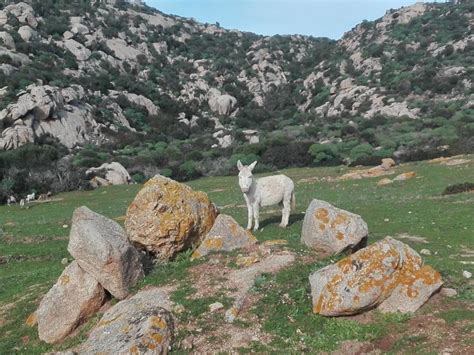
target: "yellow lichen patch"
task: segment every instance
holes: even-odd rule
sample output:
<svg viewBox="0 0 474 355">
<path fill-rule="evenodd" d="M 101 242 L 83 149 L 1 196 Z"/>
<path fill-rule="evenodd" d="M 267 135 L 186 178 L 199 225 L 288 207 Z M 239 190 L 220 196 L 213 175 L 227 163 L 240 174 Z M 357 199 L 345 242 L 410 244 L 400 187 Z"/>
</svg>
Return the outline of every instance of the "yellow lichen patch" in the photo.
<svg viewBox="0 0 474 355">
<path fill-rule="evenodd" d="M 328 219 L 329 214 L 328 210 L 324 208 L 318 208 L 315 213 L 315 218 L 321 221 L 326 224 L 329 222 L 329 217 Z"/>
<path fill-rule="evenodd" d="M 196 250 L 192 253 L 191 258 L 191 260 L 197 259 L 201 257 L 203 255 L 197 250 Z"/>
<path fill-rule="evenodd" d="M 353 298 L 353 302 L 356 304 L 360 302 L 360 297 L 357 295 L 356 294 Z"/>
<path fill-rule="evenodd" d="M 130 355 L 137 355 L 139 354 L 139 350 L 137 346 L 135 345 L 134 345 L 130 347 L 129 351 Z"/>
<path fill-rule="evenodd" d="M 317 313 L 318 314 L 320 313 L 322 309 L 322 305 L 324 301 L 324 296 L 321 295 L 316 303 L 313 307 L 313 313 Z"/>
<path fill-rule="evenodd" d="M 156 316 L 152 316 L 151 318 L 150 316 L 150 321 L 153 327 L 161 329 L 165 329 L 167 325 L 165 321 L 160 317 Z"/>
<path fill-rule="evenodd" d="M 347 257 L 341 260 L 336 264 L 341 271 L 346 274 L 352 270 L 352 261 L 351 257 Z"/>
<path fill-rule="evenodd" d="M 36 312 L 32 312 L 28 317 L 25 322 L 27 326 L 32 327 L 36 325 L 37 323 L 37 316 Z"/>
<path fill-rule="evenodd" d="M 239 310 L 235 307 L 231 307 L 230 312 L 231 315 L 235 317 L 237 317 Z"/>
<path fill-rule="evenodd" d="M 236 225 L 232 223 L 231 225 L 230 223 L 230 229 L 231 235 L 232 237 L 236 237 L 238 235 L 239 227 Z"/>
<path fill-rule="evenodd" d="M 337 232 L 336 237 L 338 240 L 343 240 L 344 238 L 344 234 L 341 232 Z"/>
<path fill-rule="evenodd" d="M 109 324 L 113 322 L 121 316 L 119 315 L 117 315 L 117 316 L 111 319 L 107 320 L 101 320 L 97 325 L 97 327 L 104 326 Z"/>
<path fill-rule="evenodd" d="M 259 261 L 259 258 L 256 256 L 247 256 L 245 257 L 239 257 L 236 259 L 236 263 L 237 265 L 243 267 L 241 266 L 247 267 Z"/>
<path fill-rule="evenodd" d="M 247 230 L 245 231 L 247 235 L 249 238 L 250 239 L 253 241 L 257 241 L 257 238 L 249 231 Z"/>
<path fill-rule="evenodd" d="M 70 282 L 70 278 L 69 275 L 63 275 L 59 278 L 59 282 L 61 285 L 65 285 L 69 283 Z"/>
<path fill-rule="evenodd" d="M 320 223 L 319 225 L 319 229 L 322 231 L 324 231 L 326 227 L 324 224 Z"/>
<path fill-rule="evenodd" d="M 150 336 L 156 343 L 161 344 L 163 340 L 163 336 L 158 333 L 152 333 Z"/>
<path fill-rule="evenodd" d="M 331 227 L 334 228 L 338 225 L 344 223 L 348 220 L 348 216 L 347 215 L 342 213 L 338 213 L 336 216 L 336 217 L 331 223 Z"/>
<path fill-rule="evenodd" d="M 221 249 L 223 246 L 223 242 L 222 238 L 219 237 L 219 238 L 208 239 L 203 242 L 203 246 L 209 249 Z"/>
<path fill-rule="evenodd" d="M 121 332 L 125 334 L 127 334 L 130 330 L 130 325 L 125 325 L 127 326 L 122 327 Z"/>
<path fill-rule="evenodd" d="M 417 290 L 412 287 L 408 287 L 406 293 L 409 298 L 414 298 L 418 296 L 418 294 L 419 294 Z"/>
</svg>

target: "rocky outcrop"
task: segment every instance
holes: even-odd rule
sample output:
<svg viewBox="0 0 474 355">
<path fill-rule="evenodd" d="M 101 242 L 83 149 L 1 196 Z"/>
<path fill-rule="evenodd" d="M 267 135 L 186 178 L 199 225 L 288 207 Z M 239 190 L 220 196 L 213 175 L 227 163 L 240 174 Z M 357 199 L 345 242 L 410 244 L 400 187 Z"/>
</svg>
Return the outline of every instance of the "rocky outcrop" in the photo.
<svg viewBox="0 0 474 355">
<path fill-rule="evenodd" d="M 115 57 L 121 60 L 125 60 L 136 61 L 138 56 L 144 53 L 133 47 L 128 45 L 126 41 L 120 38 L 115 38 L 111 39 L 107 39 L 105 43 L 108 48 L 113 52 Z"/>
<path fill-rule="evenodd" d="M 5 109 L 0 112 L 0 121 L 4 127 L 0 141 L 0 149 L 13 149 L 29 142 L 33 142 L 38 138 L 45 135 L 50 135 L 57 138 L 62 144 L 69 148 L 88 142 L 99 141 L 103 139 L 99 125 L 91 116 L 91 107 L 80 102 L 84 96 L 84 90 L 79 86 L 72 86 L 62 90 L 58 88 L 46 85 L 42 86 L 30 85 L 19 95 L 16 103 L 8 105 Z"/>
<path fill-rule="evenodd" d="M 219 214 L 216 219 L 213 226 L 200 245 L 194 252 L 192 255 L 193 258 L 198 258 L 206 255 L 211 252 L 230 251 L 250 246 L 258 242 L 257 240 L 251 232 L 241 227 L 230 215 Z"/>
<path fill-rule="evenodd" d="M 0 31 L 0 43 L 4 43 L 2 44 L 7 48 L 12 50 L 16 50 L 16 48 L 15 43 L 13 38 L 9 33 L 4 31 Z"/>
<path fill-rule="evenodd" d="M 138 251 L 130 244 L 124 231 L 118 223 L 98 214 L 83 206 L 75 210 L 73 215 L 68 248 L 69 253 L 73 256 L 82 269 L 91 275 L 108 291 L 116 298 L 123 299 L 129 294 L 129 288 L 134 286 L 144 275 Z"/>
<path fill-rule="evenodd" d="M 82 270 L 77 262 L 72 262 L 63 272 L 56 283 L 43 298 L 36 313 L 38 325 L 39 338 L 48 343 L 55 343 L 61 341 L 92 315 L 99 310 L 104 301 L 106 296 L 105 291 L 101 285 L 91 276 Z"/>
<path fill-rule="evenodd" d="M 88 60 L 91 54 L 91 51 L 83 45 L 73 39 L 69 39 L 64 42 L 64 44 L 65 48 L 71 52 L 76 58 L 79 61 L 84 61 Z"/>
<path fill-rule="evenodd" d="M 360 216 L 333 206 L 325 201 L 314 199 L 310 204 L 305 214 L 301 237 L 301 242 L 307 246 L 320 252 L 331 255 L 336 254 L 348 249 L 352 249 L 359 245 L 368 235 L 368 229 L 367 225 Z"/>
<path fill-rule="evenodd" d="M 230 115 L 234 109 L 237 104 L 236 98 L 230 95 L 225 94 L 221 94 L 219 90 L 213 88 L 209 90 L 208 95 L 208 101 L 209 107 L 212 111 L 221 115 Z"/>
<path fill-rule="evenodd" d="M 156 175 L 145 184 L 128 208 L 125 223 L 125 227 L 130 241 L 139 248 L 147 250 L 162 260 L 168 260 L 175 256 L 178 252 L 200 242 L 212 227 L 217 215 L 217 210 L 204 192 L 193 191 L 190 187 L 160 175 Z"/>
<path fill-rule="evenodd" d="M 109 97 L 113 98 L 117 98 L 118 96 L 123 95 L 132 103 L 145 108 L 147 110 L 148 114 L 154 116 L 158 115 L 159 111 L 159 109 L 151 100 L 144 96 L 126 92 L 127 91 L 121 92 L 115 91 L 110 89 L 109 93 Z"/>
<path fill-rule="evenodd" d="M 23 24 L 27 24 L 32 27 L 36 28 L 38 24 L 33 8 L 28 4 L 24 2 L 20 2 L 15 4 L 11 4 L 5 7 L 1 12 L 0 18 L 3 19 L 9 14 L 15 16 L 19 22 Z M 4 23 L 1 20 L 0 23 Z"/>
<path fill-rule="evenodd" d="M 385 239 L 375 243 L 337 262 L 319 270 L 310 275 L 311 292 L 313 304 L 313 312 L 327 316 L 335 316 L 356 314 L 368 309 L 379 306 L 385 312 L 413 312 L 426 302 L 433 292 L 442 285 L 441 275 L 428 266 L 423 266 L 421 257 L 407 245 L 388 236 Z"/>
<path fill-rule="evenodd" d="M 88 177 L 95 175 L 99 177 L 104 180 L 97 180 L 94 181 L 99 182 L 98 186 L 118 185 L 122 185 L 131 184 L 133 181 L 131 177 L 125 167 L 121 164 L 117 162 L 113 162 L 109 163 L 105 163 L 98 167 L 94 167 L 90 168 L 85 172 Z M 104 181 L 107 183 L 102 183 Z"/>
<path fill-rule="evenodd" d="M 38 33 L 30 27 L 26 25 L 25 26 L 21 26 L 18 30 L 18 33 L 23 40 L 23 41 L 28 42 L 36 40 L 38 37 Z"/>
<path fill-rule="evenodd" d="M 88 338 L 79 348 L 79 353 L 92 354 L 167 354 L 172 344 L 174 335 L 174 324 L 173 315 L 169 312 L 170 304 L 164 291 L 158 288 L 143 290 L 132 297 L 118 303 L 106 312 L 97 325 L 90 333 Z"/>
</svg>

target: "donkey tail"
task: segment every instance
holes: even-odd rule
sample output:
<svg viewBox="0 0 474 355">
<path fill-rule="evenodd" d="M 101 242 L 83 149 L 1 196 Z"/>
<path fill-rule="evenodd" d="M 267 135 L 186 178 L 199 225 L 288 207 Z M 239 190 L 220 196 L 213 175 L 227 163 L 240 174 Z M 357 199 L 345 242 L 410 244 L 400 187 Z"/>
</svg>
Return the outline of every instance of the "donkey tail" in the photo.
<svg viewBox="0 0 474 355">
<path fill-rule="evenodd" d="M 295 209 L 296 207 L 296 199 L 295 194 L 296 193 L 292 192 L 291 199 L 291 205 L 292 209 Z"/>
</svg>

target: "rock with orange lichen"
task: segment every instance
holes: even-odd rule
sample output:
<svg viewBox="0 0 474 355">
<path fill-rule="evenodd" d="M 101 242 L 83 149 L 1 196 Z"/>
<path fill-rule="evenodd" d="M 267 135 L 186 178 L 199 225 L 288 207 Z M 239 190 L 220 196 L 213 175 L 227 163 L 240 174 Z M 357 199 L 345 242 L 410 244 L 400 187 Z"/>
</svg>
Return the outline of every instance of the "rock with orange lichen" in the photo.
<svg viewBox="0 0 474 355">
<path fill-rule="evenodd" d="M 39 338 L 48 343 L 58 343 L 71 333 L 82 323 L 98 311 L 104 302 L 106 295 L 105 291 L 101 285 L 91 276 L 81 269 L 77 262 L 73 261 L 63 272 L 56 283 L 43 298 L 36 313 L 38 326 Z"/>
<path fill-rule="evenodd" d="M 329 255 L 337 254 L 345 250 L 354 248 L 366 238 L 368 234 L 368 228 L 366 222 L 358 215 L 338 208 L 324 201 L 320 200 L 314 199 L 307 209 L 303 223 L 301 242 L 307 246 Z"/>
<path fill-rule="evenodd" d="M 313 305 L 313 312 L 328 316 L 350 315 L 359 313 L 365 310 L 379 306 L 386 312 L 412 312 L 419 308 L 440 285 L 441 279 L 438 273 L 431 268 L 423 265 L 421 257 L 407 245 L 390 237 L 383 239 L 335 263 L 317 271 L 310 275 L 310 280 Z"/>
<path fill-rule="evenodd" d="M 218 213 L 215 207 L 204 192 L 194 191 L 186 185 L 160 175 L 156 175 L 145 184 L 128 208 L 125 223 L 125 227 L 130 241 L 138 248 L 147 250 L 159 259 L 166 261 L 172 258 L 179 252 L 199 243 L 212 227 Z"/>
<path fill-rule="evenodd" d="M 378 306 L 378 310 L 384 313 L 391 313 L 396 312 L 407 313 L 414 312 L 424 304 L 431 296 L 431 295 L 441 287 L 443 283 L 440 274 L 430 266 L 423 266 L 421 269 L 414 272 L 403 273 L 399 276 L 396 288 L 392 291 L 391 295 Z"/>
<path fill-rule="evenodd" d="M 411 179 L 417 176 L 416 173 L 417 172 L 411 171 L 410 172 L 406 172 L 398 175 L 392 180 L 397 181 L 404 181 L 410 179 Z"/>
<path fill-rule="evenodd" d="M 68 250 L 78 263 L 80 267 L 91 275 L 108 291 L 116 298 L 122 299 L 129 295 L 129 288 L 135 286 L 144 275 L 139 253 L 130 243 L 122 227 L 116 222 L 92 211 L 83 205 L 76 209 L 73 214 Z"/>
<path fill-rule="evenodd" d="M 118 303 L 108 310 L 90 333 L 88 338 L 78 349 L 79 354 L 167 354 L 173 341 L 174 333 L 174 320 L 170 312 L 171 304 L 165 291 L 159 288 L 153 288 L 141 291 L 132 297 Z"/>
<path fill-rule="evenodd" d="M 251 232 L 243 228 L 231 217 L 227 215 L 220 214 L 216 219 L 212 228 L 199 246 L 192 255 L 192 258 L 198 258 L 206 255 L 214 251 L 230 251 L 241 248 L 247 247 L 256 243 L 258 241 Z"/>
</svg>

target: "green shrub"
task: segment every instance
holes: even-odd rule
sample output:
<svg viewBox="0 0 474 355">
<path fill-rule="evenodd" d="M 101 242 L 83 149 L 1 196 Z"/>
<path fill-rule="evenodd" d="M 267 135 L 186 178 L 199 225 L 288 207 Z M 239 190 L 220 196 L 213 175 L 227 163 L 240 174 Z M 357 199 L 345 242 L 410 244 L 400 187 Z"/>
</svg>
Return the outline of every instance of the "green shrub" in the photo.
<svg viewBox="0 0 474 355">
<path fill-rule="evenodd" d="M 328 144 L 314 144 L 310 146 L 308 152 L 313 157 L 313 161 L 315 164 L 319 164 L 323 165 L 328 164 L 336 164 L 340 163 L 340 158 L 337 146 L 334 144 L 330 143 Z"/>
</svg>

